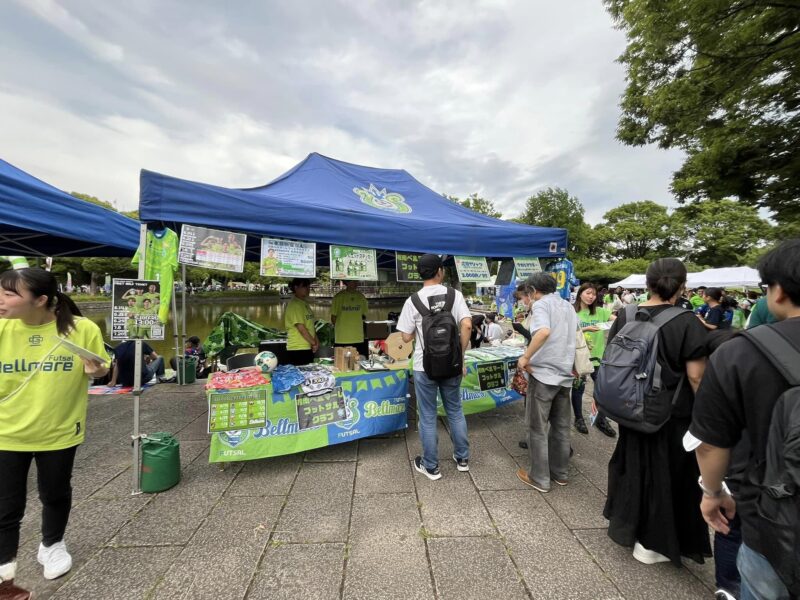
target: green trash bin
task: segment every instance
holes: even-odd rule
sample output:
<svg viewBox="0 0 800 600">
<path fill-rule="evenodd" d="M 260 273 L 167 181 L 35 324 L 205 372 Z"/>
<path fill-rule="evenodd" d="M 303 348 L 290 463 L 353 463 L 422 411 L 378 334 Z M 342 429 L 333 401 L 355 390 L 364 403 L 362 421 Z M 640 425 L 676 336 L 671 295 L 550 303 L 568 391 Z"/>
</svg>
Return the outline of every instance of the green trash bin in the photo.
<svg viewBox="0 0 800 600">
<path fill-rule="evenodd" d="M 181 472 L 180 464 L 179 441 L 169 433 L 157 432 L 143 438 L 141 448 L 142 455 L 140 477 L 140 485 L 143 492 L 151 493 L 164 491 L 173 487 L 180 481 Z"/>
<path fill-rule="evenodd" d="M 185 384 L 194 383 L 196 380 L 196 373 L 198 361 L 197 357 L 193 356 L 179 357 L 177 362 L 178 372 L 176 375 L 179 377 L 179 382 Z"/>
</svg>

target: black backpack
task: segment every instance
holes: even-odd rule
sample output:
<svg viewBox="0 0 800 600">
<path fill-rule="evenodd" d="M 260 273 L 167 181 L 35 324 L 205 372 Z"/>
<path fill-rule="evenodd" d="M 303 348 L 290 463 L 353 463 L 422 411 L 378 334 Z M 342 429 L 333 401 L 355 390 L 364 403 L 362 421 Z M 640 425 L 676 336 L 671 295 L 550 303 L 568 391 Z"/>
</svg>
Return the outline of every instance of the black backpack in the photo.
<svg viewBox="0 0 800 600">
<path fill-rule="evenodd" d="M 428 377 L 435 380 L 445 379 L 461 375 L 463 362 L 460 338 L 460 328 L 451 312 L 456 298 L 454 288 L 447 288 L 445 303 L 441 311 L 433 312 L 426 307 L 418 293 L 412 295 L 410 299 L 422 317 L 422 337 L 421 341 L 423 352 L 423 370 Z"/>
<path fill-rule="evenodd" d="M 776 400 L 772 412 L 764 460 L 758 462 L 748 475 L 748 479 L 759 491 L 756 501 L 756 511 L 759 517 L 758 527 L 762 539 L 766 541 L 760 549 L 794 597 L 800 594 L 800 350 L 770 325 L 762 325 L 743 333 L 770 361 L 791 386 Z"/>
<path fill-rule="evenodd" d="M 625 307 L 626 322 L 606 347 L 595 382 L 594 397 L 597 405 L 604 415 L 628 428 L 645 433 L 652 433 L 659 430 L 670 417 L 674 405 L 682 388 L 685 375 L 681 377 L 676 390 L 670 402 L 664 402 L 660 394 L 662 388 L 661 367 L 657 360 L 660 328 L 676 317 L 686 313 L 685 309 L 673 306 L 664 310 L 650 320 L 636 320 L 638 307 L 632 304 Z"/>
</svg>

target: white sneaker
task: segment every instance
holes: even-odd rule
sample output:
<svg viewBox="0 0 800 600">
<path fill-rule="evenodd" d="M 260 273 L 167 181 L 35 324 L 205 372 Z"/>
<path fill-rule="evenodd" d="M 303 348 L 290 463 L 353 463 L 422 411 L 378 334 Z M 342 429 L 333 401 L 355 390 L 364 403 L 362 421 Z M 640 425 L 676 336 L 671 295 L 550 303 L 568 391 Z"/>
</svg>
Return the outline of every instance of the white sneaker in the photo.
<svg viewBox="0 0 800 600">
<path fill-rule="evenodd" d="M 6 564 L 0 565 L 0 582 L 13 580 L 15 577 L 17 564 L 15 560 Z"/>
<path fill-rule="evenodd" d="M 633 557 L 640 562 L 647 564 L 654 564 L 664 562 L 670 562 L 669 558 L 657 552 L 645 548 L 638 542 L 636 542 L 633 551 Z"/>
<path fill-rule="evenodd" d="M 40 544 L 37 556 L 37 560 L 44 568 L 44 578 L 50 580 L 55 579 L 69 572 L 72 566 L 72 556 L 67 552 L 66 543 L 62 540 L 47 548 L 41 542 Z"/>
</svg>

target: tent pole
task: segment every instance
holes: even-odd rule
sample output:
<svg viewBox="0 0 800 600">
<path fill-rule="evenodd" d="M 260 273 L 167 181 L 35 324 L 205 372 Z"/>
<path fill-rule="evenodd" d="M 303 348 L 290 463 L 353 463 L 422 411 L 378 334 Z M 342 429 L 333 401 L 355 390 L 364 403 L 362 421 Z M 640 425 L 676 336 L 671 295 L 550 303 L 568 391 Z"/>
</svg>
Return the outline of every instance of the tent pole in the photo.
<svg viewBox="0 0 800 600">
<path fill-rule="evenodd" d="M 184 383 L 182 375 L 183 370 L 182 365 L 183 354 L 179 345 L 179 330 L 176 294 L 174 288 L 174 282 L 173 287 L 171 300 L 172 306 L 172 312 L 173 330 L 176 365 L 176 375 L 178 384 L 183 385 Z"/>
<path fill-rule="evenodd" d="M 142 392 L 141 383 L 142 349 L 142 339 L 136 339 L 135 344 L 134 379 L 134 406 L 132 443 L 133 453 L 132 460 L 133 464 L 132 475 L 132 495 L 141 494 L 140 483 L 140 445 L 141 441 L 139 428 L 140 414 L 140 397 Z M 140 227 L 138 278 L 144 279 L 145 270 L 146 252 L 147 226 L 143 222 Z"/>
<path fill-rule="evenodd" d="M 186 281 L 186 265 L 182 263 L 181 268 L 182 296 L 181 327 L 182 336 L 181 339 L 181 347 L 185 349 L 186 341 L 186 324 L 187 304 Z"/>
</svg>

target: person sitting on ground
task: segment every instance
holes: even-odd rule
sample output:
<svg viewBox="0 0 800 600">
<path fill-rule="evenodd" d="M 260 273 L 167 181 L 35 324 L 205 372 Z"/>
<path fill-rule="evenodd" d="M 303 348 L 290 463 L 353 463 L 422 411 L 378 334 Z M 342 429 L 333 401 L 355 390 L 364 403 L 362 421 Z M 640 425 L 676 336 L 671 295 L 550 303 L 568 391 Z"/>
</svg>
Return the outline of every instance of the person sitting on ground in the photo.
<svg viewBox="0 0 800 600">
<path fill-rule="evenodd" d="M 126 387 L 134 387 L 135 361 L 135 341 L 130 340 L 120 343 L 114 350 L 115 359 L 113 371 L 108 387 L 119 385 Z M 164 360 L 146 342 L 142 342 L 141 384 L 149 383 L 155 376 L 159 382 L 164 382 Z M 148 357 L 151 363 L 145 362 Z"/>
<path fill-rule="evenodd" d="M 696 463 L 683 448 L 682 438 L 689 425 L 695 393 L 705 369 L 707 333 L 694 315 L 687 310 L 659 328 L 657 361 L 661 370 L 662 386 L 654 402 L 659 406 L 672 406 L 669 420 L 654 433 L 646 433 L 620 425 L 618 442 L 609 463 L 607 499 L 603 514 L 609 521 L 608 536 L 618 544 L 633 549 L 634 558 L 646 564 L 671 561 L 680 567 L 682 556 L 701 562 L 711 554 L 708 529 L 697 506 L 701 495 L 695 484 L 699 473 Z M 650 299 L 638 307 L 636 320 L 651 320 L 672 306 L 685 287 L 687 272 L 684 264 L 676 258 L 662 258 L 651 263 L 646 272 L 646 281 L 651 294 Z M 609 345 L 627 321 L 627 313 L 621 312 L 609 331 Z"/>
<path fill-rule="evenodd" d="M 188 338 L 187 337 L 184 349 L 184 357 L 196 357 L 196 378 L 203 378 L 207 377 L 207 370 L 204 364 L 205 358 L 199 337 L 195 336 L 192 336 Z M 177 371 L 177 362 L 175 357 L 171 357 L 169 360 L 170 367 L 175 371 Z"/>
<path fill-rule="evenodd" d="M 605 348 L 605 331 L 599 328 L 598 324 L 607 323 L 616 319 L 610 310 L 598 305 L 599 298 L 596 288 L 592 283 L 586 282 L 579 287 L 574 308 L 577 314 L 579 325 L 585 336 L 590 352 L 590 357 L 595 369 L 591 376 L 593 381 L 596 379 Z M 576 430 L 583 434 L 588 434 L 588 429 L 582 414 L 582 405 L 586 384 L 585 376 L 576 379 L 572 387 L 571 398 Z M 615 437 L 616 433 L 602 414 L 598 413 L 594 423 L 597 428 L 608 437 Z"/>
<path fill-rule="evenodd" d="M 495 342 L 499 343 L 505 339 L 505 334 L 502 327 L 496 322 L 497 318 L 497 313 L 490 313 L 486 315 L 486 323 L 484 327 L 485 332 L 484 335 L 486 341 L 490 343 Z"/>
<path fill-rule="evenodd" d="M 533 304 L 530 320 L 531 341 L 518 361 L 518 368 L 528 370 L 530 377 L 527 389 L 526 420 L 528 431 L 529 469 L 519 468 L 516 476 L 524 483 L 543 493 L 550 492 L 551 479 L 559 485 L 566 485 L 568 481 L 568 464 L 570 453 L 570 391 L 573 379 L 572 373 L 576 347 L 577 316 L 572 306 L 556 293 L 556 281 L 547 273 L 541 272 L 531 276 L 516 289 Z"/>
</svg>

